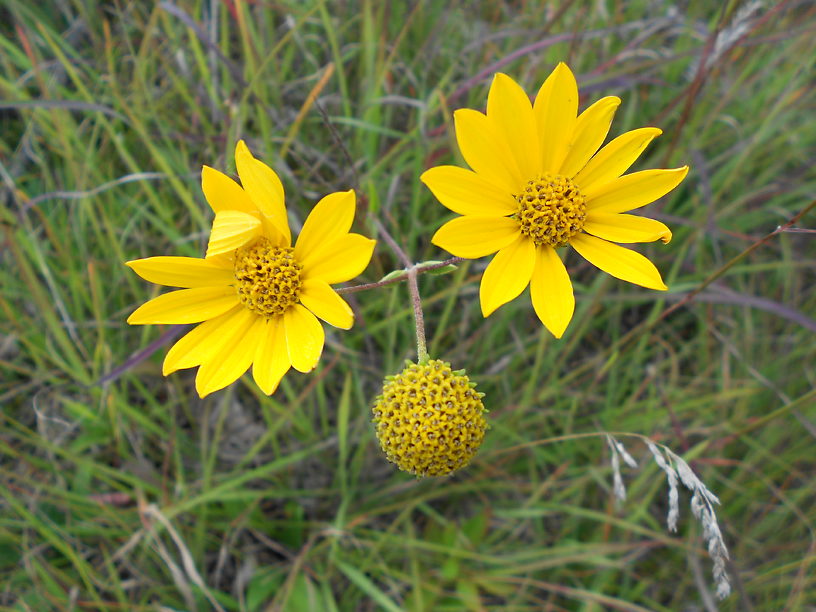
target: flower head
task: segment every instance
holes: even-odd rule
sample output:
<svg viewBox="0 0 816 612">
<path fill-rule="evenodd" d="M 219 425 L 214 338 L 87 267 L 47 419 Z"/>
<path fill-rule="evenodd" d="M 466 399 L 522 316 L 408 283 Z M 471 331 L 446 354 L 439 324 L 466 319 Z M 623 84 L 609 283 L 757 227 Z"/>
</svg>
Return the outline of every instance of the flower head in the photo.
<svg viewBox="0 0 816 612">
<path fill-rule="evenodd" d="M 431 360 L 425 364 L 409 364 L 400 374 L 386 379 L 381 394 L 376 400 L 372 409 L 377 437 L 387 458 L 402 470 L 420 476 L 435 476 L 448 474 L 467 465 L 482 443 L 487 426 L 483 414 L 485 410 L 481 400 L 484 394 L 475 391 L 475 386 L 462 371 L 452 372 L 450 364 L 437 360 Z"/>
<path fill-rule="evenodd" d="M 542 85 L 533 103 L 518 84 L 505 74 L 496 74 L 489 92 L 486 114 L 465 108 L 454 112 L 456 136 L 463 157 L 472 170 L 451 166 L 434 167 L 420 177 L 444 206 L 462 216 L 445 223 L 432 238 L 433 243 L 462 258 L 478 258 L 498 252 L 484 273 L 480 288 L 481 309 L 485 317 L 520 294 L 530 283 L 533 306 L 540 320 L 557 338 L 562 336 L 574 312 L 573 288 L 565 267 L 555 249 L 569 245 L 592 264 L 618 278 L 655 290 L 667 289 L 657 269 L 648 259 L 632 250 L 612 243 L 670 242 L 671 232 L 662 222 L 625 213 L 657 200 L 677 186 L 688 173 L 688 167 L 649 170 L 623 175 L 661 130 L 649 126 L 624 133 L 600 149 L 621 99 L 613 96 L 602 98 L 578 115 L 578 91 L 575 77 L 565 64 L 560 63 Z"/>
<path fill-rule="evenodd" d="M 182 289 L 161 295 L 140 306 L 128 319 L 129 324 L 164 324 L 199 323 L 170 349 L 164 361 L 163 373 L 199 366 L 195 387 L 202 397 L 234 382 L 252 365 L 253 378 L 264 392 L 271 395 L 290 366 L 304 373 L 315 368 L 324 347 L 324 331 L 317 317 L 338 328 L 349 329 L 353 324 L 353 310 L 329 285 L 351 279 L 363 271 L 371 259 L 375 241 L 349 231 L 354 218 L 356 201 L 354 191 L 331 193 L 314 205 L 293 248 L 286 214 L 283 186 L 274 171 L 253 156 L 242 140 L 234 153 L 242 186 L 220 172 L 205 166 L 202 173 L 202 186 L 206 199 L 216 214 L 205 258 L 155 257 L 126 262 L 128 266 L 147 281 Z"/>
</svg>

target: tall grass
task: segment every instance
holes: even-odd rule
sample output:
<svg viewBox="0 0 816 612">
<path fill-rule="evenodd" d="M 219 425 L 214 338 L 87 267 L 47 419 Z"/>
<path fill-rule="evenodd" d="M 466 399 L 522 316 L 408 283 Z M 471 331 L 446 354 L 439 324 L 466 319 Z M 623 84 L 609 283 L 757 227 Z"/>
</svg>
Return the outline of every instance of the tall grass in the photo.
<svg viewBox="0 0 816 612">
<path fill-rule="evenodd" d="M 157 3 L 5 0 L 0 7 L 0 176 L 3 192 L 0 282 L 0 497 L 0 604 L 13 610 L 552 610 L 805 609 L 816 604 L 814 513 L 816 251 L 813 246 L 816 131 L 813 124 L 816 9 L 811 3 L 502 2 L 262 2 L 202 0 Z M 234 173 L 231 150 L 240 137 L 282 176 L 295 227 L 320 195 L 354 186 L 363 202 L 356 228 L 373 236 L 377 218 L 416 262 L 446 257 L 428 239 L 448 215 L 416 178 L 427 166 L 458 161 L 450 111 L 463 106 L 482 108 L 492 72 L 506 71 L 532 91 L 561 59 L 578 74 L 583 106 L 608 93 L 623 98 L 610 136 L 648 124 L 665 130 L 636 167 L 693 166 L 684 185 L 651 209 L 676 232 L 672 244 L 643 247 L 671 285 L 668 294 L 651 293 L 596 272 L 574 257 L 567 260 L 577 290 L 576 315 L 563 340 L 553 340 L 522 297 L 483 321 L 476 292 L 485 261 L 466 263 L 446 276 L 420 276 L 431 354 L 465 368 L 486 395 L 491 430 L 473 465 L 450 478 L 417 480 L 394 470 L 376 448 L 369 405 L 384 377 L 414 355 L 411 306 L 405 284 L 350 295 L 358 320 L 352 332 L 330 336 L 320 367 L 313 375 L 288 374 L 274 396 L 264 397 L 248 377 L 205 400 L 197 399 L 190 370 L 162 378 L 160 360 L 178 329 L 132 328 L 123 323 L 132 309 L 157 291 L 121 265 L 127 259 L 159 254 L 202 255 L 211 217 L 198 185 L 202 163 Z M 605 431 L 646 435 L 682 456 L 723 503 L 716 512 L 729 553 L 733 595 L 718 604 L 700 525 L 682 512 L 676 534 L 664 528 L 669 502 L 665 476 L 645 446 L 622 439 L 641 467 L 622 470 L 628 500 L 616 505 Z M 403 264 L 381 243 L 363 280 L 374 281 Z"/>
</svg>

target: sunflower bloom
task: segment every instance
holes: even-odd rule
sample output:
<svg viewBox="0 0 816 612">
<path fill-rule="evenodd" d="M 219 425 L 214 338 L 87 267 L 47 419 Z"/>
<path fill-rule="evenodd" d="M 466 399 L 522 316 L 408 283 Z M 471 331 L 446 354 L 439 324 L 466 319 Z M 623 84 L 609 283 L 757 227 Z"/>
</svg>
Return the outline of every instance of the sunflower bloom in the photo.
<svg viewBox="0 0 816 612">
<path fill-rule="evenodd" d="M 199 323 L 170 349 L 163 362 L 163 374 L 198 366 L 196 388 L 201 398 L 232 383 L 251 367 L 254 380 L 266 394 L 272 394 L 290 367 L 305 373 L 315 368 L 324 347 L 324 330 L 318 318 L 340 329 L 351 329 L 354 317 L 351 308 L 329 285 L 349 280 L 364 271 L 372 256 L 375 241 L 349 231 L 354 218 L 356 201 L 354 191 L 331 193 L 315 204 L 293 248 L 281 181 L 271 168 L 254 158 L 242 140 L 234 153 L 242 186 L 218 171 L 204 165 L 202 176 L 203 192 L 215 215 L 205 258 L 155 257 L 126 262 L 141 277 L 151 282 L 182 289 L 163 294 L 141 306 L 127 319 L 129 324 L 168 324 Z"/>
<path fill-rule="evenodd" d="M 667 289 L 656 267 L 645 256 L 614 243 L 670 242 L 671 230 L 659 221 L 625 213 L 651 203 L 676 187 L 686 175 L 689 167 L 647 170 L 623 175 L 661 130 L 649 126 L 622 134 L 600 149 L 621 99 L 611 96 L 602 98 L 578 115 L 578 89 L 574 75 L 564 63 L 560 63 L 542 85 L 533 103 L 513 78 L 497 73 L 489 90 L 486 114 L 465 108 L 454 112 L 456 136 L 461 153 L 472 170 L 451 166 L 431 168 L 420 177 L 442 204 L 460 216 L 444 224 L 434 235 L 431 242 L 462 258 L 477 258 L 497 253 L 486 269 L 480 285 L 480 305 L 485 317 L 520 294 L 529 284 L 535 313 L 555 337 L 561 338 L 575 310 L 572 283 L 556 249 L 569 245 L 592 264 L 615 277 L 653 290 Z"/>
</svg>

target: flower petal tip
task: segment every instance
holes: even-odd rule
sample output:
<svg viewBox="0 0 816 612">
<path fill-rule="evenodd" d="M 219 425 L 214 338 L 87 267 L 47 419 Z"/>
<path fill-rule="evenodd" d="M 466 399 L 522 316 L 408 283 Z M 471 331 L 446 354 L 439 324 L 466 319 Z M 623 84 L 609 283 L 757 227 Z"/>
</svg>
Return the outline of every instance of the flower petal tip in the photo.
<svg viewBox="0 0 816 612">
<path fill-rule="evenodd" d="M 196 391 L 200 398 L 202 399 L 206 397 L 216 391 L 223 388 L 228 385 L 222 385 L 220 386 L 214 385 L 210 382 L 200 382 L 201 376 L 201 367 L 196 376 L 195 385 Z"/>
<path fill-rule="evenodd" d="M 202 389 L 196 388 L 196 391 L 200 398 L 203 399 L 213 392 L 211 391 L 206 389 Z"/>
<path fill-rule="evenodd" d="M 560 61 L 553 70 L 553 73 L 557 73 L 556 72 L 568 74 L 574 78 L 574 74 L 568 65 L 564 61 Z"/>
<path fill-rule="evenodd" d="M 144 304 L 128 316 L 126 323 L 130 325 L 134 325 L 163 324 L 157 322 L 151 317 L 145 317 L 139 312 Z"/>
<path fill-rule="evenodd" d="M 486 307 L 485 303 L 481 303 L 481 310 L 483 318 L 487 318 L 497 310 L 500 304 L 494 305 L 489 306 L 491 307 Z"/>
<path fill-rule="evenodd" d="M 505 82 L 509 81 L 514 84 L 517 82 L 513 78 L 506 74 L 501 72 L 494 73 L 493 83 L 500 81 L 505 81 Z"/>
<path fill-rule="evenodd" d="M 257 383 L 259 388 L 265 395 L 270 396 L 275 393 L 280 383 L 269 386 L 259 384 L 256 379 L 256 385 Z"/>
<path fill-rule="evenodd" d="M 235 153 L 234 154 L 236 161 L 240 158 L 248 158 L 252 160 L 256 159 L 249 148 L 245 141 L 242 139 L 236 143 Z"/>
<path fill-rule="evenodd" d="M 465 120 L 466 116 L 476 116 L 473 114 L 484 115 L 479 111 L 474 109 L 466 108 L 461 108 L 454 110 L 453 115 L 454 123 Z"/>
</svg>

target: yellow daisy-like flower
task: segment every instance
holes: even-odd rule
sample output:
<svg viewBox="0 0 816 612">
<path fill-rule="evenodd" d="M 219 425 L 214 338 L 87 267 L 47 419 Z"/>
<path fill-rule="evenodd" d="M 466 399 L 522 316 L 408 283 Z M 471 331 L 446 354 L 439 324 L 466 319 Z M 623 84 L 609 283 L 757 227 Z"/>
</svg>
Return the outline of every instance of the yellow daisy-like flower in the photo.
<svg viewBox="0 0 816 612">
<path fill-rule="evenodd" d="M 486 114 L 465 108 L 454 112 L 456 136 L 462 155 L 472 170 L 451 166 L 439 166 L 426 171 L 421 178 L 443 205 L 462 216 L 443 225 L 432 238 L 433 243 L 462 258 L 478 258 L 498 252 L 485 271 L 480 288 L 481 309 L 485 317 L 520 294 L 530 283 L 533 306 L 540 320 L 557 338 L 562 336 L 574 312 L 574 294 L 568 274 L 555 248 L 570 245 L 591 263 L 615 277 L 655 290 L 667 290 L 656 267 L 646 258 L 632 250 L 612 243 L 670 242 L 671 230 L 658 221 L 625 213 L 651 203 L 676 187 L 686 175 L 689 167 L 648 170 L 622 175 L 662 130 L 649 126 L 622 134 L 600 149 L 621 99 L 613 96 L 602 98 L 578 115 L 578 89 L 574 75 L 564 63 L 560 63 L 542 85 L 533 103 L 513 78 L 497 73 L 489 90 Z"/>
<path fill-rule="evenodd" d="M 180 339 L 169 351 L 162 366 L 164 376 L 178 369 L 200 366 L 196 378 L 196 389 L 201 397 L 231 384 L 252 366 L 253 378 L 264 392 L 271 395 L 290 366 L 304 373 L 315 368 L 324 347 L 324 331 L 317 317 L 338 328 L 349 329 L 353 324 L 353 310 L 329 285 L 349 280 L 364 271 L 372 257 L 375 241 L 349 231 L 354 218 L 356 202 L 354 191 L 331 193 L 318 202 L 309 215 L 293 248 L 287 219 L 283 187 L 275 172 L 252 155 L 242 140 L 236 147 L 235 160 L 242 186 L 220 172 L 204 165 L 201 184 L 206 198 L 215 213 L 206 258 L 154 257 L 126 262 L 142 278 L 161 285 L 183 288 L 160 296 L 142 305 L 128 319 L 129 324 L 168 324 L 201 323 Z"/>
</svg>

